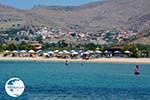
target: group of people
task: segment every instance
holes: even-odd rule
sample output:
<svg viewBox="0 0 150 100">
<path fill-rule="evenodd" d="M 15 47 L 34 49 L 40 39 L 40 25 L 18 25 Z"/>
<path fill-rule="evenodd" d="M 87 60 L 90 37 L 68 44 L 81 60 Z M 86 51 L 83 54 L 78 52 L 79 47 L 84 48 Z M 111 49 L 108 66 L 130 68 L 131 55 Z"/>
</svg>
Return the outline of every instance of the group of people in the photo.
<svg viewBox="0 0 150 100">
<path fill-rule="evenodd" d="M 140 66 L 136 65 L 134 70 L 134 74 L 137 75 L 139 75 L 140 74 L 139 67 Z M 66 59 L 65 65 L 69 65 L 69 61 L 67 60 Z"/>
</svg>

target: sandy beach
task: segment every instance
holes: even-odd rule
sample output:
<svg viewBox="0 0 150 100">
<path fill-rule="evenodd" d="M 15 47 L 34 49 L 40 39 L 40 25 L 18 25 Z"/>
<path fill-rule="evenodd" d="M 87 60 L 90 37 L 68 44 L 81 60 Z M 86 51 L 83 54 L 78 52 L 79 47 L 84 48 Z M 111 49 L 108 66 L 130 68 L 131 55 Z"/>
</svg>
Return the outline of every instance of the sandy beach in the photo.
<svg viewBox="0 0 150 100">
<path fill-rule="evenodd" d="M 105 58 L 91 59 L 87 60 L 79 59 L 65 59 L 51 58 L 47 58 L 39 57 L 33 58 L 25 57 L 27 58 L 19 57 L 0 57 L 0 61 L 47 61 L 60 62 L 58 61 L 65 62 L 67 60 L 70 62 L 89 62 L 104 63 L 132 63 L 139 64 L 137 63 L 141 64 L 139 63 L 144 64 L 142 63 L 146 64 L 150 64 L 150 58 Z"/>
</svg>

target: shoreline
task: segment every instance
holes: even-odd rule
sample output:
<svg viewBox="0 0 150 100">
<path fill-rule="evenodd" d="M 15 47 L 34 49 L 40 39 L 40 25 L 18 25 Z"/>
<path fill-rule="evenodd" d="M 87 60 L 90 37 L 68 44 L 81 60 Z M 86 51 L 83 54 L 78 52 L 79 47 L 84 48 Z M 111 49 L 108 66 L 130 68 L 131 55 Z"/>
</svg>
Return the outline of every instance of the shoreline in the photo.
<svg viewBox="0 0 150 100">
<path fill-rule="evenodd" d="M 50 58 L 45 58 L 41 57 L 31 58 L 25 57 L 27 58 L 17 57 L 0 57 L 0 61 L 34 61 L 39 62 L 37 61 L 50 62 L 65 62 L 67 60 L 70 62 L 84 62 L 99 63 L 125 63 L 129 64 L 127 63 L 140 64 L 150 64 L 150 58 L 105 58 L 91 59 L 87 60 L 79 59 L 66 59 Z"/>
</svg>

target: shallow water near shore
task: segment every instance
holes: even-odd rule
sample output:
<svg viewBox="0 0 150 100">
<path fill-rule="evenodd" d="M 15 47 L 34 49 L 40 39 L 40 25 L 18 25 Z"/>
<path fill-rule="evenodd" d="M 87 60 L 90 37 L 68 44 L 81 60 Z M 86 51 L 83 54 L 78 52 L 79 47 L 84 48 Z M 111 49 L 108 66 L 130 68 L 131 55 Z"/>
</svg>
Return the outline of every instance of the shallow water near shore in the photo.
<svg viewBox="0 0 150 100">
<path fill-rule="evenodd" d="M 64 62 L 38 62 L 18 61 L 0 61 L 0 100 L 36 100 L 149 100 L 150 96 L 150 64 L 139 64 L 141 73 L 139 76 L 135 76 L 133 73 L 134 68 L 136 64 L 128 64 L 106 63 L 94 63 L 74 62 L 70 62 L 68 66 L 66 66 Z M 17 77 L 24 81 L 25 87 L 25 89 L 24 94 L 17 98 L 13 98 L 7 95 L 4 88 L 7 80 L 13 77 Z"/>
</svg>

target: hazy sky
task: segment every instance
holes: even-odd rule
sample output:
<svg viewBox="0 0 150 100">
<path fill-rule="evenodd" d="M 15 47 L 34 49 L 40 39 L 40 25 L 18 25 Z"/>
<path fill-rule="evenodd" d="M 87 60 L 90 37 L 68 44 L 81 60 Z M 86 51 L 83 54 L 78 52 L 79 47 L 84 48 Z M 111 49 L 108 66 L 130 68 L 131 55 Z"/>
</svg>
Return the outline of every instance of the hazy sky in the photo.
<svg viewBox="0 0 150 100">
<path fill-rule="evenodd" d="M 101 0 L 0 0 L 0 4 L 2 4 L 11 5 L 11 6 L 19 8 L 28 9 L 34 6 L 35 5 L 41 4 L 42 5 L 79 5 L 87 3 L 94 1 L 103 1 Z"/>
</svg>

